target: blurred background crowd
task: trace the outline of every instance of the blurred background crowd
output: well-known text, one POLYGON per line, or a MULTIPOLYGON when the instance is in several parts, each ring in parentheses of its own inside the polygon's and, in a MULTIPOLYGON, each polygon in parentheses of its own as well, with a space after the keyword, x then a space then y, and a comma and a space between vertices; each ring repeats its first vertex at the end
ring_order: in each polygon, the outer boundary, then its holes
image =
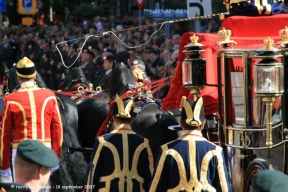
MULTIPOLYGON (((69 19, 65 20, 63 25, 53 25, 33 26, 29 27, 12 25, 2 29, 2 43, 0 46, 0 62, 5 64, 8 69, 12 68, 14 63, 25 56, 31 59, 35 64, 38 72, 42 77, 50 89, 56 90, 61 89, 61 84, 64 77, 70 72, 73 67, 79 67, 83 69, 87 80, 93 84, 94 88, 101 85, 103 89, 107 89, 101 84, 101 80, 110 69, 103 65, 103 59, 105 52, 113 56, 118 64, 120 62, 127 63, 128 61, 132 65, 150 81, 154 81, 164 77, 173 76, 177 63, 179 40, 183 34, 188 30, 179 23, 173 24, 170 36, 165 36, 164 28, 151 37, 152 33, 160 27, 155 25, 150 25, 149 27, 133 28, 139 25, 138 17, 126 14, 122 17, 111 16, 104 19, 98 16, 94 17, 93 20, 85 20, 80 24, 76 25, 69 19), (114 31, 119 30, 116 34, 119 39, 110 33, 101 37, 95 36, 107 31, 114 31), (59 50, 56 49, 56 45, 59 50)), ((215 21, 211 20, 202 20, 202 32, 217 32, 219 27, 215 21)), ((170 86, 168 85, 157 92, 157 98, 161 98, 165 97, 170 86)), ((147 18, 143 24, 153 24, 153 20, 147 18)), ((5 69, 0 69, 1 78, 5 72, 5 69)))

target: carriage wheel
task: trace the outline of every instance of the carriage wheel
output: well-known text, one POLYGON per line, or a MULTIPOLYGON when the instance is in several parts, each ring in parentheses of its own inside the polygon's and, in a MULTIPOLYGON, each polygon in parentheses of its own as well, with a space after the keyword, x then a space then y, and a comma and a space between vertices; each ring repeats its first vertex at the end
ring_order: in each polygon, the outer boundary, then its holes
POLYGON ((272 165, 270 166, 268 162, 266 160, 258 158, 259 159, 256 159, 251 162, 250 163, 245 173, 244 182, 244 192, 249 192, 250 188, 249 186, 252 184, 252 180, 255 174, 260 171, 271 169, 273 169, 272 165))

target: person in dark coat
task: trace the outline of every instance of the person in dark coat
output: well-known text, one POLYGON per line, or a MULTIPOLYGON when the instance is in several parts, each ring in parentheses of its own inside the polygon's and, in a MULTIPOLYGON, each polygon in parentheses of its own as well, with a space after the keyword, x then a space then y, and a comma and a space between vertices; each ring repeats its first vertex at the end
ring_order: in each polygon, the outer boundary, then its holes
POLYGON ((88 49, 83 49, 81 55, 81 59, 82 65, 80 67, 83 71, 85 75, 87 81, 91 82, 92 83, 94 82, 95 68, 95 66, 93 62, 92 61, 94 57, 95 56, 93 52, 88 49))
POLYGON ((156 164, 150 188, 150 192, 177 191, 214 191, 231 192, 232 190, 230 185, 226 166, 222 148, 206 140, 202 135, 201 131, 204 127, 206 121, 205 118, 203 103, 203 98, 201 97, 196 101, 187 101, 183 95, 181 102, 181 120, 180 122, 181 128, 185 130, 185 134, 178 139, 166 144, 162 145, 159 154, 156 164))
POLYGON ((96 89, 99 85, 103 91, 109 89, 109 83, 110 77, 112 70, 114 64, 116 64, 116 59, 114 55, 103 56, 103 62, 104 60, 103 66, 105 70, 101 75, 100 73, 98 77, 94 82, 94 86, 96 89))
MULTIPOLYGON (((131 114, 134 103, 133 98, 124 101, 117 95, 113 105, 113 122, 115 129, 110 133, 96 138, 90 162, 88 166, 85 182, 88 186, 93 186, 92 192, 105 191, 115 191, 119 192, 136 191, 148 191, 150 181, 153 170, 153 156, 147 139, 140 136, 131 130, 132 119, 131 114), (91 173, 95 173, 91 182, 91 173), (91 167, 93 171, 91 172, 91 167)), ((86 189, 86 192, 90 192, 90 189, 86 189)))

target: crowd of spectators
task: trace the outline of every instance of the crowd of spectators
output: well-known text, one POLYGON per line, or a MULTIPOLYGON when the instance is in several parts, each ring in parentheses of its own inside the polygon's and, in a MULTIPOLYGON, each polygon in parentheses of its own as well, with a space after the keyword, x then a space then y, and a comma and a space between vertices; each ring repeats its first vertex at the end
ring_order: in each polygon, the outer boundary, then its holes
MULTIPOLYGON (((104 52, 107 51, 115 56, 117 62, 122 62, 126 63, 128 59, 132 62, 135 58, 143 61, 145 65, 145 72, 151 81, 154 81, 167 76, 173 76, 177 63, 179 40, 184 31, 177 27, 172 31, 170 36, 165 36, 164 28, 154 35, 149 42, 149 40, 153 32, 157 31, 157 26, 155 25, 135 29, 134 27, 138 25, 138 18, 133 16, 131 18, 128 14, 123 17, 116 17, 112 16, 104 20, 97 16, 93 21, 84 21, 78 27, 68 22, 61 26, 55 25, 33 26, 29 27, 23 26, 13 26, 7 27, 2 30, 3 38, 2 44, 0 47, 1 52, 0 57, 0 62, 5 63, 8 69, 12 68, 14 63, 25 56, 29 58, 35 63, 37 71, 42 77, 50 89, 57 90, 61 87, 62 80, 70 71, 74 67, 78 67, 82 68, 86 76, 87 80, 94 84, 94 88, 98 86, 99 78, 104 75, 103 61, 102 57, 104 52), (114 31, 117 30, 122 30, 117 32, 118 39, 110 33, 101 37, 95 36, 107 31, 114 31), (131 28, 131 30, 123 30, 121 29, 131 28), (88 36, 87 43, 84 42, 88 36), (59 50, 56 49, 56 43, 59 50)), ((168 93, 169 86, 157 93, 157 98, 163 98, 168 93)), ((153 20, 147 19, 145 24, 151 24, 153 20)), ((3 76, 4 70, 0 68, 0 75, 3 76)))

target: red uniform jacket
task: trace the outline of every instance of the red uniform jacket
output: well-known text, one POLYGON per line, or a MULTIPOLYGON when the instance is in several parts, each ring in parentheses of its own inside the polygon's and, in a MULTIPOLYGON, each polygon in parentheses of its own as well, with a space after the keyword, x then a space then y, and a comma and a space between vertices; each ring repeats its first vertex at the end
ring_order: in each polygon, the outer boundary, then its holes
POLYGON ((4 98, 4 106, 2 114, 2 133, 0 139, 0 169, 3 170, 10 168, 10 155, 11 145, 14 150, 22 140, 37 140, 49 147, 51 147, 58 156, 60 158, 63 137, 62 128, 62 124, 58 104, 55 95, 52 91, 36 87, 27 87, 23 86, 18 91, 9 95, 4 98))

